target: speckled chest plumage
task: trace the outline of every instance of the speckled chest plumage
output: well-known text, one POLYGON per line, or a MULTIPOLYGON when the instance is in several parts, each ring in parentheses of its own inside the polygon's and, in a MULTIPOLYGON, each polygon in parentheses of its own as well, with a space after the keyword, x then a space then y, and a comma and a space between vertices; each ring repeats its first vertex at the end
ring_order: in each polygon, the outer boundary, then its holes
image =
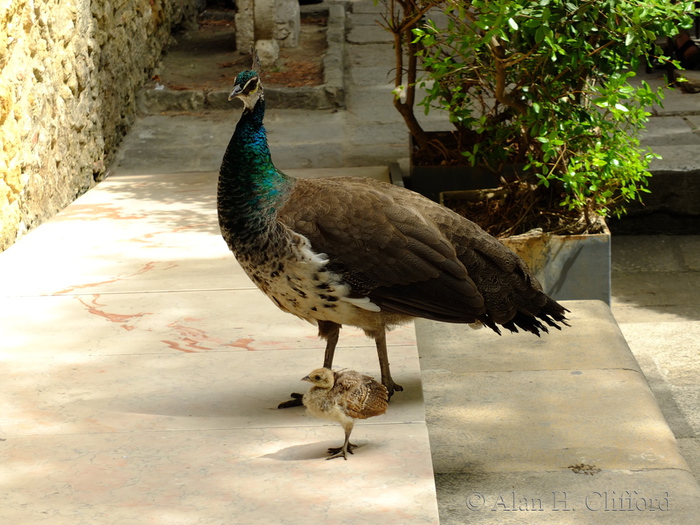
POLYGON ((341 324, 354 324, 361 326, 360 317, 366 316, 368 312, 379 310, 366 298, 351 298, 351 288, 341 276, 327 268, 328 258, 323 254, 315 253, 306 238, 293 232, 282 225, 276 223, 273 234, 268 236, 263 240, 259 250, 234 253, 241 266, 254 283, 280 308, 312 323, 319 320, 332 321, 341 324))

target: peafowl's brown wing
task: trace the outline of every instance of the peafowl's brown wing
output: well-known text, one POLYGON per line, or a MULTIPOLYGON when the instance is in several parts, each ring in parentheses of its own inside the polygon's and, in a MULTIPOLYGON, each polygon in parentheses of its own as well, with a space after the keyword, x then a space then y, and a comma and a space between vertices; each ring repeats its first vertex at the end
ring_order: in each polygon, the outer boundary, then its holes
POLYGON ((298 179, 287 202, 279 211, 278 218, 285 225, 308 238, 314 251, 325 253, 329 258, 328 268, 343 276, 358 296, 367 296, 384 311, 449 322, 472 322, 480 320, 498 332, 496 322, 512 330, 517 326, 536 333, 547 328, 537 318, 552 326, 564 319, 565 309, 544 294, 539 284, 519 257, 472 222, 422 196, 398 187, 363 178, 330 178, 326 179, 298 179))

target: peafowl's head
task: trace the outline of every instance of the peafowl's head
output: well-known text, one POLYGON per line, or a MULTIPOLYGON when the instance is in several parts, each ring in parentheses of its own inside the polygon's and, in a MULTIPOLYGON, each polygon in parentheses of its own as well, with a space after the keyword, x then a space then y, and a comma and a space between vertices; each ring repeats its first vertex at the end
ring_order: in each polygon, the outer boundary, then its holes
POLYGON ((229 96, 229 100, 235 98, 239 98, 243 102, 246 109, 252 110, 257 102, 263 95, 262 83, 257 73, 251 70, 247 70, 238 74, 236 78, 235 84, 233 89, 229 96))

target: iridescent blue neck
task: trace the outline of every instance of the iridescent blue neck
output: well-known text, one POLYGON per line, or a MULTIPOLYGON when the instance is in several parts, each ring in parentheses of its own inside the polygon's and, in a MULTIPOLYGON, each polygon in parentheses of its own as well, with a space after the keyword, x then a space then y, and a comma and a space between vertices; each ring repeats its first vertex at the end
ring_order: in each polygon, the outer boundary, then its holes
POLYGON ((244 110, 225 153, 220 170, 218 193, 219 222, 226 238, 226 231, 231 238, 229 243, 250 243, 254 237, 267 234, 276 221, 276 210, 285 202, 294 181, 276 169, 272 162, 263 123, 265 104, 262 96, 252 110, 244 110))

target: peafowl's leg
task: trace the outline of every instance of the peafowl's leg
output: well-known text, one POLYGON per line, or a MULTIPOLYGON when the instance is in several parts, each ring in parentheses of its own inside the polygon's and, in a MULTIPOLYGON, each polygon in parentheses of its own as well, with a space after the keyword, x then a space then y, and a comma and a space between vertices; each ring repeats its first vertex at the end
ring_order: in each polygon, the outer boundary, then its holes
MULTIPOLYGON (((341 325, 328 321, 318 321, 319 331, 319 337, 326 339, 326 347, 324 357, 324 362, 323 367, 331 369, 335 350, 339 337, 341 325)), ((279 404, 278 409, 295 407, 303 405, 303 394, 295 393, 291 394, 292 399, 279 404)))
POLYGON ((375 338, 381 373, 381 382, 388 389, 389 399, 395 391, 403 391, 403 387, 395 383, 394 382, 391 376, 386 343, 386 332, 382 330, 382 333, 375 338))
POLYGON ((350 421, 350 423, 346 425, 342 425, 345 431, 345 439, 344 444, 340 447, 332 447, 328 449, 328 453, 332 455, 326 458, 328 460, 340 457, 342 457, 347 461, 347 453, 353 454, 352 450, 358 446, 349 442, 350 435, 354 425, 354 421, 350 421))
POLYGON ((323 367, 331 370, 334 357, 335 348, 338 342, 341 325, 328 321, 318 321, 319 331, 319 337, 326 339, 326 348, 325 350, 323 367))

